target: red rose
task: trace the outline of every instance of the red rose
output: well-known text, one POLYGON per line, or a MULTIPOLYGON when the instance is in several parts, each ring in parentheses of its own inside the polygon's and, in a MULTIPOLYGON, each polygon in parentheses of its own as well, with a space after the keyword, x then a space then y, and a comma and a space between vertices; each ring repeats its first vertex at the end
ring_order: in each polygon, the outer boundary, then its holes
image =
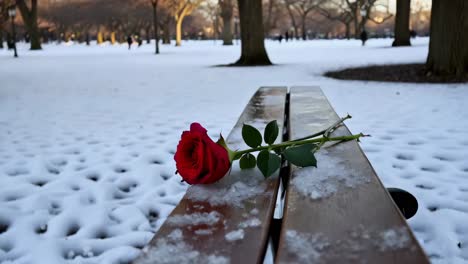
POLYGON ((209 184, 217 181, 226 175, 230 167, 230 163, 228 151, 222 146, 214 142, 207 134, 207 130, 198 123, 192 123, 190 127, 190 131, 184 131, 179 142, 174 158, 176 162, 176 167, 178 172, 187 183, 192 184, 209 184))

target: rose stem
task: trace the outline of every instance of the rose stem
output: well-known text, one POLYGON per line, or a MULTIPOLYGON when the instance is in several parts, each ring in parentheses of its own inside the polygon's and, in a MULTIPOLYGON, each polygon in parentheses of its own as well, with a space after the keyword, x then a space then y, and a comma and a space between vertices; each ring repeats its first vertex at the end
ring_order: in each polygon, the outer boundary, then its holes
POLYGON ((315 143, 319 142, 323 144, 324 142, 333 141, 348 141, 356 139, 366 136, 362 133, 354 135, 348 136, 330 137, 332 138, 326 137, 312 139, 308 139, 297 141, 289 141, 277 144, 265 146, 261 146, 256 148, 253 148, 235 152, 235 157, 239 157, 244 154, 247 153, 259 151, 269 149, 269 150, 273 150, 279 148, 286 147, 294 145, 302 145, 311 143, 315 143))
POLYGON ((330 133, 337 128, 342 125, 342 124, 345 120, 353 118, 352 117, 352 116, 348 114, 347 116, 343 117, 338 120, 328 128, 321 131, 308 136, 296 139, 290 141, 301 141, 307 139, 316 137, 320 135, 322 135, 328 131, 330 131, 330 133))

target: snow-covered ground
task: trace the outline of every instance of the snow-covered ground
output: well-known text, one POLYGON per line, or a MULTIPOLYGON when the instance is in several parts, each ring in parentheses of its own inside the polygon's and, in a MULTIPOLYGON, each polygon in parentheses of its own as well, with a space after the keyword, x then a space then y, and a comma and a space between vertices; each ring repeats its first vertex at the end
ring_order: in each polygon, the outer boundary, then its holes
POLYGON ((124 46, 44 45, 44 51, 28 51, 26 45, 19 44, 19 59, 13 59, 10 51, 0 50, 0 263, 124 263, 135 258, 174 207, 187 188, 175 174, 173 155, 181 133, 194 120, 207 127, 211 136, 228 133, 251 96, 258 87, 272 85, 320 85, 340 116, 351 113, 354 118, 347 123, 351 131, 369 133, 374 137, 364 139, 361 145, 386 186, 406 189, 416 196, 420 205, 418 214, 408 222, 433 262, 448 263, 468 263, 468 107, 468 85, 403 84, 332 80, 321 76, 324 71, 359 65, 425 61, 428 39, 416 39, 409 48, 389 48, 392 40, 369 40, 367 47, 361 47, 359 41, 331 40, 285 43, 267 42, 267 50, 276 66, 248 68, 212 67, 236 61, 239 55, 240 46, 226 47, 212 41, 184 42, 182 47, 162 46, 160 56, 153 55, 153 44, 129 50, 124 46))

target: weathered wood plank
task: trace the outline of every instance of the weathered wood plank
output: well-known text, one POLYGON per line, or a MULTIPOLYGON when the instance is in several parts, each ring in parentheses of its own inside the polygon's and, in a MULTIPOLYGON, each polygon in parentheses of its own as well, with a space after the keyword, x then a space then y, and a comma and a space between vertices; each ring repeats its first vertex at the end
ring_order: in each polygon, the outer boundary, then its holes
MULTIPOLYGON (((276 260, 277 263, 429 263, 429 261, 400 213, 356 141, 350 141, 325 148, 317 152, 318 168, 292 168, 285 202, 286 206, 284 215, 279 249, 276 260)), ((290 91, 289 139, 299 138, 325 129, 336 121, 338 117, 319 88, 315 87, 294 87, 290 91)), ((344 126, 335 131, 334 136, 349 135, 349 130, 344 126)))
MULTIPOLYGON (((201 185, 191 186, 182 200, 173 211, 144 251, 145 252, 135 263, 216 263, 257 263, 262 262, 267 242, 269 227, 275 205, 279 182, 279 172, 265 180, 258 169, 242 171, 238 168, 238 162, 235 163, 230 174, 217 183, 205 186, 201 185)), ((243 123, 251 124, 262 131, 268 122, 272 120, 277 120, 281 131, 283 130, 285 103, 287 91, 285 87, 270 88, 266 87, 258 90, 252 98, 233 129, 227 139, 228 145, 234 149, 243 149, 247 147, 242 141, 241 130, 243 123)), ((280 135, 277 142, 282 140, 280 135)))

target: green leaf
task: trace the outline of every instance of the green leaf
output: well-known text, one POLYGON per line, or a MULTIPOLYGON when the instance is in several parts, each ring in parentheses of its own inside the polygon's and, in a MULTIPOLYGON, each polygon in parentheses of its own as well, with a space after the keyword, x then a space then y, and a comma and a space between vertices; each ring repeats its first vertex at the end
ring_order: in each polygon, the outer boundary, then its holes
POLYGON ((255 167, 256 165, 256 160, 255 156, 249 153, 245 153, 241 158, 239 162, 240 164, 240 168, 243 169, 251 169, 255 167))
POLYGON ((315 157, 314 154, 314 150, 317 146, 314 144, 306 144, 304 145, 297 146, 295 147, 291 147, 287 149, 283 152, 284 157, 290 162, 295 165, 301 167, 305 167, 312 166, 316 167, 317 162, 315 157))
POLYGON ((262 141, 262 137, 260 132, 255 128, 252 126, 245 124, 244 124, 242 128, 242 136, 245 142, 249 147, 254 148, 255 148, 261 145, 262 141))
POLYGON ((269 122, 265 128, 264 135, 264 140, 266 144, 272 145, 278 137, 279 131, 278 125, 276 120, 272 120, 274 121, 269 122))
POLYGON ((280 160, 281 162, 280 156, 277 155, 269 152, 268 150, 263 150, 258 154, 257 159, 257 166, 260 170, 264 176, 266 178, 272 175, 275 171, 279 169, 280 165, 280 160))

